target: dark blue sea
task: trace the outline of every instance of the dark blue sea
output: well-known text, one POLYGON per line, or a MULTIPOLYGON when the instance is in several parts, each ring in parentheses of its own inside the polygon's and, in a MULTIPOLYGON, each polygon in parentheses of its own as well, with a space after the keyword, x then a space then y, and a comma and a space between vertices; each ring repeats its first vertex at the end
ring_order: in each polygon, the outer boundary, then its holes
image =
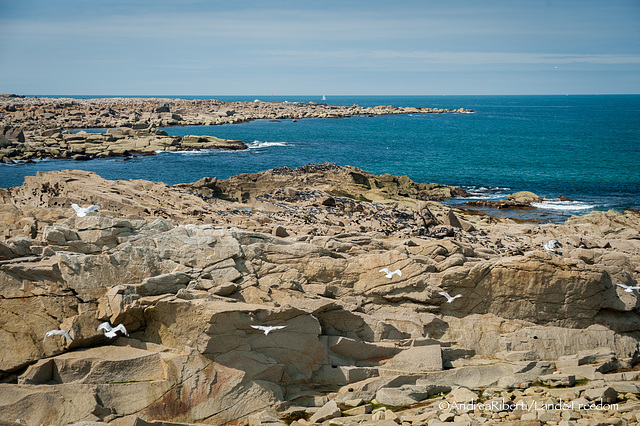
POLYGON ((204 176, 223 178, 242 173, 250 173, 282 166, 296 167, 310 163, 330 162, 359 167, 370 172, 406 175, 417 181, 460 185, 481 199, 505 198, 506 194, 522 190, 532 191, 546 199, 537 208, 554 214, 554 220, 595 210, 640 208, 640 95, 558 95, 554 96, 328 96, 324 102, 319 96, 244 96, 198 97, 234 101, 253 101, 322 102, 334 105, 383 105, 473 109, 473 114, 415 114, 334 119, 305 119, 274 122, 263 120, 233 125, 172 127, 164 129, 171 135, 209 135, 245 141, 251 149, 240 152, 210 151, 160 154, 128 161, 121 159, 106 159, 78 162, 71 160, 46 160, 30 164, 0 165, 0 188, 21 185, 25 175, 32 175, 41 170, 80 169, 94 171, 108 179, 144 179, 172 184, 195 181, 204 176), (558 196, 569 197, 572 201, 557 201, 558 196))

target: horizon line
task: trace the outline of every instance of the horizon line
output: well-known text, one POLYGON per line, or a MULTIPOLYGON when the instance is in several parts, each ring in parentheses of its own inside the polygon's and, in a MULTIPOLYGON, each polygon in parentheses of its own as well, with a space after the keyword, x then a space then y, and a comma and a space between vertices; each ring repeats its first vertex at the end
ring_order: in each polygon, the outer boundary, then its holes
POLYGON ((169 98, 192 97, 204 97, 208 98, 217 97, 281 97, 285 96, 298 97, 374 97, 397 96, 405 96, 409 97, 418 96, 440 97, 453 96, 633 96, 640 95, 640 93, 556 93, 534 94, 365 94, 323 94, 257 94, 216 94, 212 95, 198 94, 155 94, 151 95, 145 94, 137 94, 133 95, 125 94, 28 94, 2 93, 0 98, 22 97, 27 98, 69 97, 104 98, 169 98))

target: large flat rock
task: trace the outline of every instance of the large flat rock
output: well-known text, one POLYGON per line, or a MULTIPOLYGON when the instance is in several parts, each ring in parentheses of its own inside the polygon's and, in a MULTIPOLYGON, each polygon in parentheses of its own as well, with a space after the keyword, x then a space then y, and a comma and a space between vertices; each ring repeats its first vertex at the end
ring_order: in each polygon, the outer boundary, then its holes
POLYGON ((442 351, 439 344, 411 347, 397 354, 387 362, 383 364, 383 368, 386 370, 408 373, 417 373, 433 371, 438 371, 443 369, 442 360, 442 351))

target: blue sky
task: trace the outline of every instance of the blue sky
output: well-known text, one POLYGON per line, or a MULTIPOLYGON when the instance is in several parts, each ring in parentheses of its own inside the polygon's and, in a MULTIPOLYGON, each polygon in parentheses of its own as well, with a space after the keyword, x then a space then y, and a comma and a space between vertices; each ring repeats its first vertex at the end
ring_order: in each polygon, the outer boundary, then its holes
POLYGON ((0 0, 0 93, 47 95, 309 95, 314 94, 343 95, 537 94, 640 93, 640 0, 555 0, 359 1, 247 0, 243 1, 85 0, 0 0))

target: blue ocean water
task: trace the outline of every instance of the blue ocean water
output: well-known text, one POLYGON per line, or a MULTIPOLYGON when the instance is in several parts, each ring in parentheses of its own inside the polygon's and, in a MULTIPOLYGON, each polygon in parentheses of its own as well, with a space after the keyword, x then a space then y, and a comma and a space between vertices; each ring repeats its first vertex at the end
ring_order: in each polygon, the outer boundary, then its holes
POLYGON ((209 135, 242 140, 249 145, 250 150, 230 152, 215 151, 160 154, 128 161, 121 159, 106 159, 78 162, 67 160, 46 160, 30 164, 0 165, 0 187, 21 185, 24 177, 40 170, 80 169, 94 171, 108 179, 146 179, 170 184, 195 181, 206 175, 224 178, 241 173, 250 173, 281 166, 295 167, 310 163, 331 162, 359 167, 370 172, 406 175, 417 181, 442 183, 463 186, 480 198, 503 198, 506 194, 522 190, 529 190, 547 199, 540 208, 566 214, 585 213, 592 210, 640 208, 640 95, 557 95, 553 96, 328 96, 324 102, 317 96, 258 96, 212 97, 226 101, 252 101, 323 102, 334 105, 385 105, 473 109, 473 114, 414 114, 334 119, 311 119, 272 121, 262 120, 233 125, 172 127, 164 129, 171 135, 209 135), (562 194, 575 202, 560 202, 554 199, 562 194))

